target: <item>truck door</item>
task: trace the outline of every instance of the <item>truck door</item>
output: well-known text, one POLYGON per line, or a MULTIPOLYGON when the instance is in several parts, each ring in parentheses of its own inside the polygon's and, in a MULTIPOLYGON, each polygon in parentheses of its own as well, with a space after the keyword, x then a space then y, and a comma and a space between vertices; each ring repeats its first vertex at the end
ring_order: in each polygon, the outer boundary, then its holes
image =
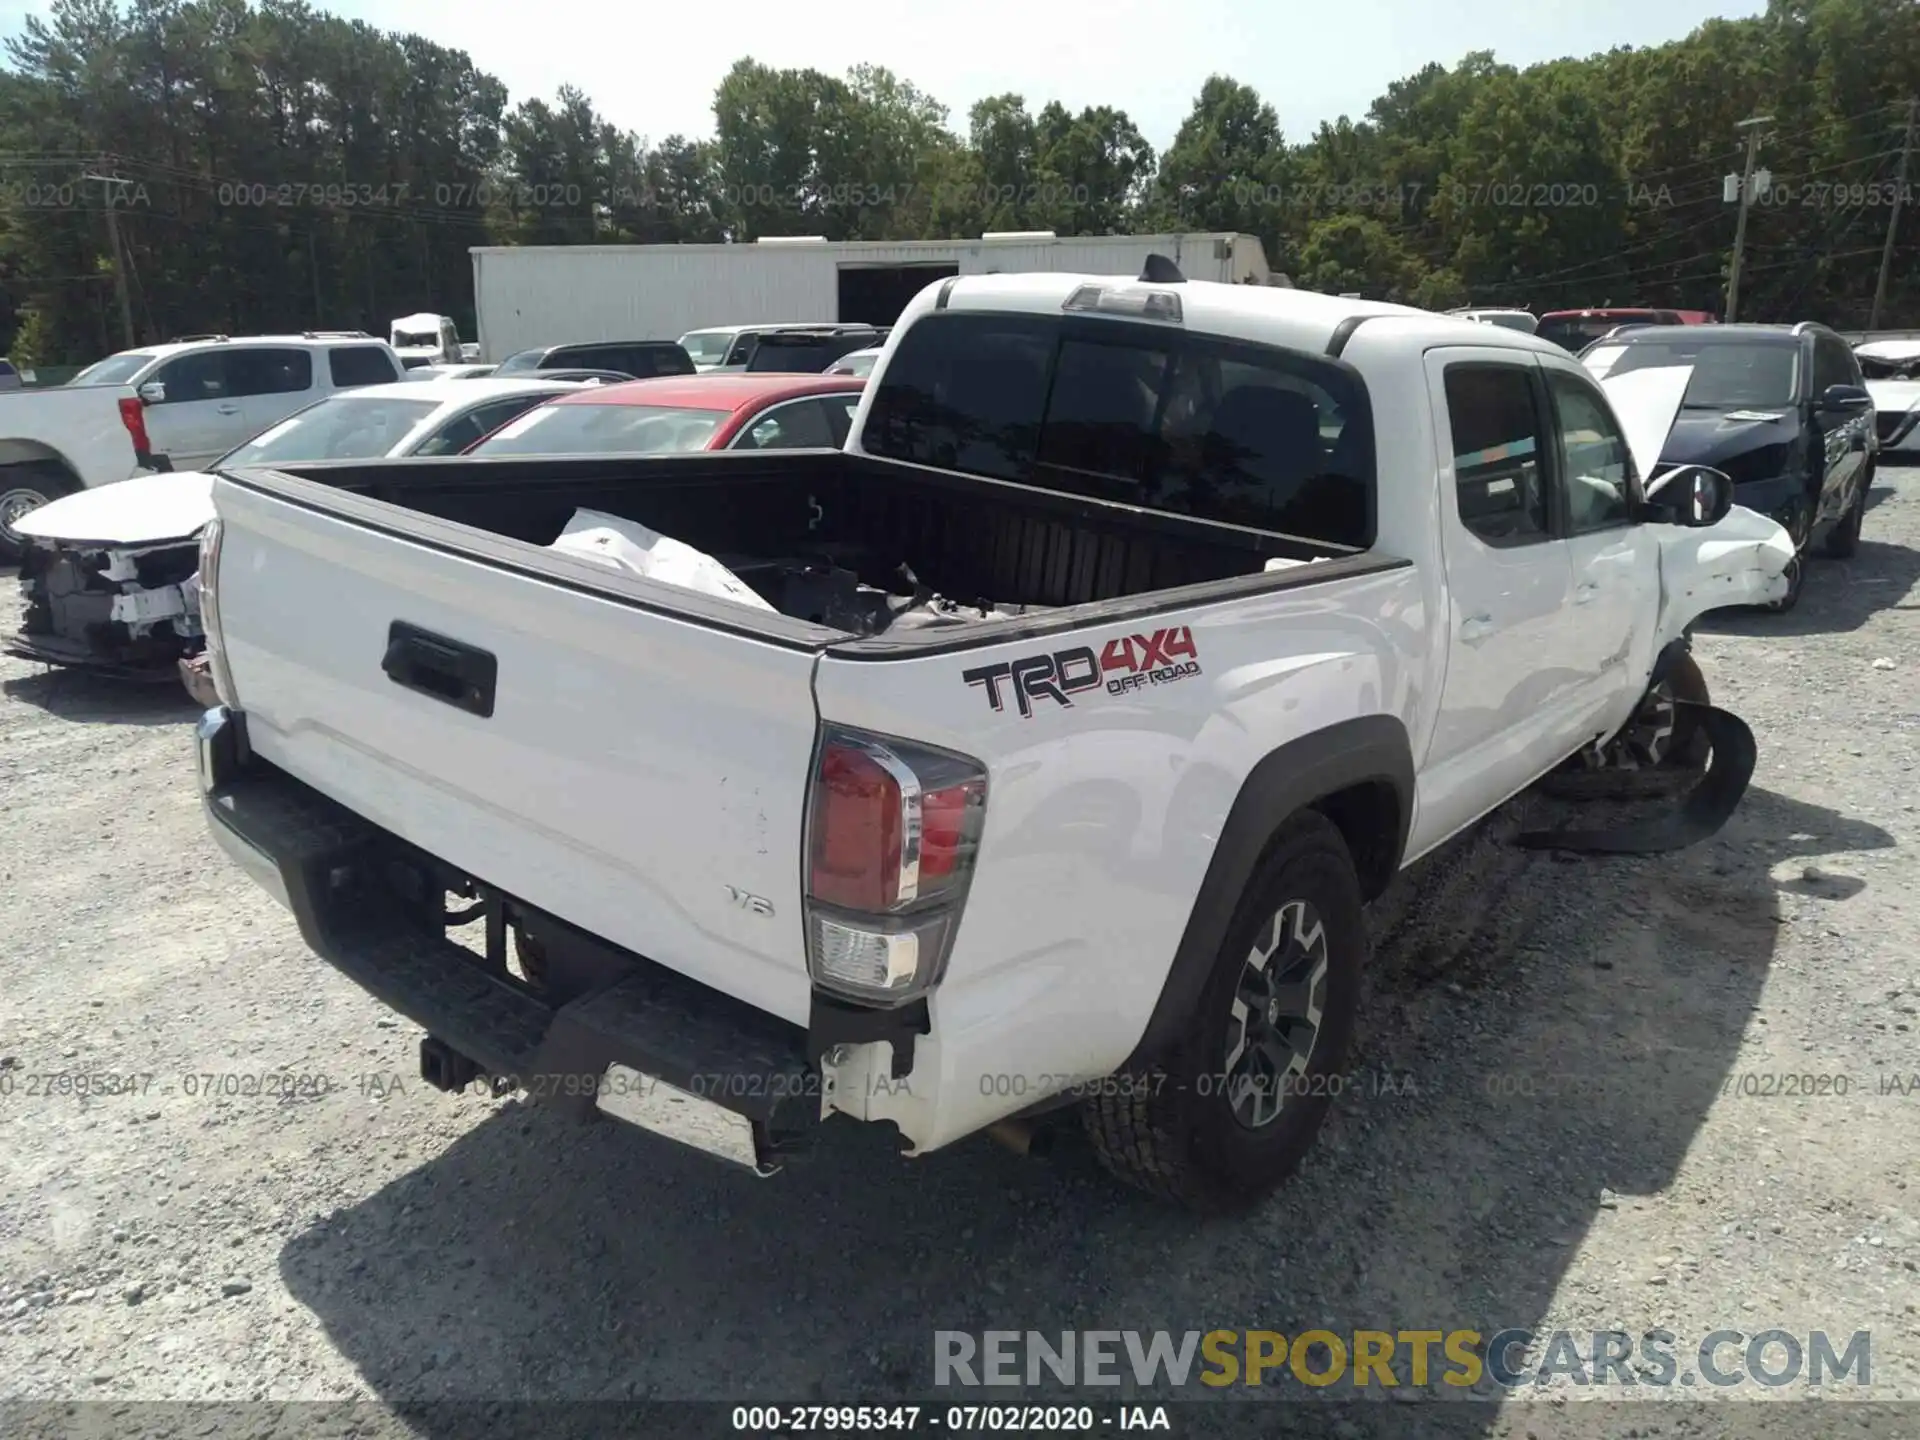
POLYGON ((1504 349, 1460 346, 1429 351, 1426 363, 1439 466, 1441 543, 1450 599, 1446 620, 1447 668, 1435 728, 1422 771, 1418 825, 1410 847, 1415 853, 1462 827, 1557 763, 1556 743, 1567 730, 1581 675, 1564 653, 1572 584, 1567 542, 1558 535, 1546 453, 1552 434, 1541 371, 1530 355, 1504 349))
POLYGON ((1579 364, 1542 358, 1555 435, 1550 467, 1559 497, 1572 579, 1566 654, 1580 675, 1580 701, 1563 754, 1611 733, 1630 717, 1642 694, 1652 664, 1660 604, 1660 559, 1656 535, 1635 518, 1639 482, 1623 431, 1604 394, 1579 364))

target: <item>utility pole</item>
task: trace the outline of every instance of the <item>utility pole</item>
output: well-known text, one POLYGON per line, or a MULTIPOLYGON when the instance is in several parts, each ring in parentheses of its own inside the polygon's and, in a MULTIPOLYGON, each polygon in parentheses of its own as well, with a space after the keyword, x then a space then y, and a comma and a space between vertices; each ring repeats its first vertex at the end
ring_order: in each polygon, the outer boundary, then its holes
POLYGON ((1746 132, 1748 141, 1744 167, 1739 189, 1739 208, 1730 276, 1725 320, 1728 324, 1736 322, 1741 271, 1748 214, 1753 196, 1753 178, 1762 126, 1772 123, 1772 116, 1760 116, 1743 120, 1735 128, 1746 132))
POLYGON ((117 177, 86 174, 81 177, 85 181, 101 181, 106 187, 106 216, 118 302, 121 315, 125 347, 131 350, 136 345, 124 253, 122 249, 115 205, 116 191, 111 187, 130 183, 117 177))
POLYGON ((1915 138, 1916 120, 1920 115, 1920 96, 1909 99, 1907 120, 1888 225, 1870 314, 1868 330, 1874 330, 1878 327, 1888 285, 1895 240, 1907 181, 1909 159, 1915 138))

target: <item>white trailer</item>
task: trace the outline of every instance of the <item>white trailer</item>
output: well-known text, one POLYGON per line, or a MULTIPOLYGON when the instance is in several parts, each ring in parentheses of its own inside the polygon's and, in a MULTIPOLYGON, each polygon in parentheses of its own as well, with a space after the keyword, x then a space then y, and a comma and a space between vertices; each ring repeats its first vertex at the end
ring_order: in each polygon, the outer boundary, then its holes
POLYGON ((829 242, 813 237, 776 237, 750 244, 473 247, 478 337, 483 358, 494 363, 521 349, 553 344, 609 340, 670 339, 703 327, 792 322, 854 322, 889 325, 924 285, 950 276, 1041 271, 1137 275, 1150 253, 1172 258, 1189 278, 1252 284, 1288 284, 1271 271, 1258 238, 1229 233, 1057 238, 1052 232, 1016 232, 969 239, 902 242, 829 242))

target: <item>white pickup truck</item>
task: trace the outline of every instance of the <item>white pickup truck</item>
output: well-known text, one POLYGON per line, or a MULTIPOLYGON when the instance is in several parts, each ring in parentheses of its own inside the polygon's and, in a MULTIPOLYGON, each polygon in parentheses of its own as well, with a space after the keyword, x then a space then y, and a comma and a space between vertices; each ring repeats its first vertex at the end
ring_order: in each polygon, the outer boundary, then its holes
POLYGON ((13 527, 18 520, 49 501, 80 490, 129 478, 150 463, 141 422, 141 404, 130 385, 0 390, 0 565, 14 562, 19 555, 23 540, 13 527))
POLYGON ((1641 493, 1679 394, 1626 423, 1570 354, 1522 333, 1404 308, 1287 290, 1188 282, 1160 263, 1143 280, 1050 274, 965 277, 934 284, 906 309, 864 395, 847 453, 421 461, 223 474, 202 556, 203 607, 221 703, 200 722, 201 780, 213 834, 292 913, 315 952, 424 1028, 422 1072, 447 1089, 481 1081, 626 1119, 771 1171, 827 1116, 896 1125, 911 1155, 1076 1102, 1107 1165, 1145 1189, 1203 1209, 1247 1203, 1280 1181, 1311 1143, 1348 1047, 1366 944, 1361 909, 1399 870, 1629 720, 1701 611, 1777 596, 1793 551, 1779 526, 1731 505, 1725 476, 1690 468, 1641 493), (669 536, 704 555, 705 591, 603 562, 568 531, 660 559, 669 536))

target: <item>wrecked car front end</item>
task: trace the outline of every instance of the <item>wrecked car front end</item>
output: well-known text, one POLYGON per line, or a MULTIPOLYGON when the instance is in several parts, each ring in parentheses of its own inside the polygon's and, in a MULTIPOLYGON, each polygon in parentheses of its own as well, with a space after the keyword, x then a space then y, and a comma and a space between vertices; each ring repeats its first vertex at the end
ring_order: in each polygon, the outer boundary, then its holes
POLYGON ((3 643, 7 654, 46 663, 90 669, 134 679, 165 680, 177 678, 179 662, 205 647, 199 611, 197 537, 133 546, 34 537, 23 551, 19 572, 25 607, 20 629, 3 643))

